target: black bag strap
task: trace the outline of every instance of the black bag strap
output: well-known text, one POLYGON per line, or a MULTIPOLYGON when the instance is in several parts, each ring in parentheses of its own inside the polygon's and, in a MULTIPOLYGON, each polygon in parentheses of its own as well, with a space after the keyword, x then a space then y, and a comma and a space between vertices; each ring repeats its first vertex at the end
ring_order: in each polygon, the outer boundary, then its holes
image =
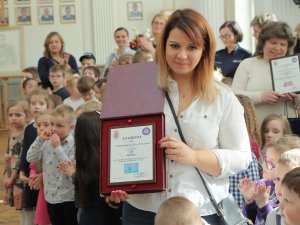
MULTIPOLYGON (((206 190, 208 194, 210 200, 214 207, 216 211, 218 216, 223 218, 224 214, 223 212, 218 205, 215 199, 211 194, 202 175, 198 169, 198 168, 195 167, 195 168, 199 175, 206 190)), ((177 116, 175 112, 174 107, 170 98, 168 94, 169 93, 166 93, 166 97, 171 110, 177 127, 179 135, 183 143, 184 142, 186 145, 186 142, 181 129, 177 116)))

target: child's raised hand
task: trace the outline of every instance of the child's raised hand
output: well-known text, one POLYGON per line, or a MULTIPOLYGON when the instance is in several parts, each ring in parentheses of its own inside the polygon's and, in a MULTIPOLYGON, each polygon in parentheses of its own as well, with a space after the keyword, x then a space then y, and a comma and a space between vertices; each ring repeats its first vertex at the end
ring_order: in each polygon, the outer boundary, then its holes
POLYGON ((245 200, 246 204, 251 204, 254 200, 255 193, 256 187, 256 182, 251 180, 248 178, 243 178, 238 185, 238 188, 243 196, 245 200))
POLYGON ((41 132, 39 136, 42 140, 48 140, 52 135, 53 134, 52 131, 48 130, 45 130, 41 132))
POLYGON ((76 170, 75 167, 75 163, 70 161, 60 161, 59 163, 59 167, 62 173, 67 176, 71 177, 75 171, 76 170))
POLYGON ((54 134, 51 135, 50 140, 52 144, 52 147, 55 148, 59 146, 60 144, 60 139, 58 135, 54 133, 54 134))
POLYGON ((262 183, 257 185, 254 198, 259 208, 261 208, 267 205, 271 189, 271 186, 266 187, 266 184, 264 183, 262 183))

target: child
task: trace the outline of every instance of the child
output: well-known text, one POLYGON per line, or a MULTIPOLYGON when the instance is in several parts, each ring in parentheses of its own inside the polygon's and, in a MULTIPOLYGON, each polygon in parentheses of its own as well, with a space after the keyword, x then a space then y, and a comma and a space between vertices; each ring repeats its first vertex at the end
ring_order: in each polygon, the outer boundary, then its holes
MULTIPOLYGON (((36 207, 38 192, 30 189, 28 185, 29 179, 29 164, 26 159, 27 152, 29 148, 37 136, 37 132, 34 126, 32 121, 25 129, 24 134, 24 138, 20 162, 20 179, 25 183, 24 190, 24 210, 22 211, 24 220, 23 219, 24 224, 34 224, 34 208, 36 207)), ((30 93, 27 99, 32 117, 35 119, 42 112, 53 107, 53 103, 49 97, 48 93, 44 90, 38 88, 30 93)), ((39 179, 39 176, 33 177, 31 179, 39 179)))
POLYGON ((205 222, 201 217, 199 214, 199 211, 195 205, 189 200, 183 197, 179 196, 175 196, 170 198, 161 204, 155 217, 155 225, 200 225, 205 224, 205 222))
POLYGON ((239 188, 245 200, 243 211, 246 216, 257 224, 265 224, 266 218, 268 214, 273 208, 277 207, 278 201, 275 195, 274 186, 273 180, 275 179, 275 170, 276 164, 279 158, 282 153, 299 145, 299 141, 297 139, 295 142, 291 136, 284 136, 275 141, 268 144, 266 151, 266 158, 264 159, 263 170, 263 179, 259 180, 258 182, 252 181, 247 178, 243 179, 239 184, 239 188))
POLYGON ((129 54, 125 54, 121 56, 120 57, 118 61, 119 62, 115 64, 117 65, 120 65, 131 64, 133 60, 133 55, 129 54))
POLYGON ((69 97, 64 100, 63 103, 63 104, 68 105, 72 107, 75 112, 77 108, 84 103, 84 101, 77 87, 77 82, 78 84, 79 77, 74 77, 66 81, 66 88, 69 94, 69 97))
MULTIPOLYGON (((28 105, 26 101, 22 100, 12 104, 8 108, 8 123, 10 131, 10 134, 8 142, 8 147, 5 153, 4 168, 4 186, 6 189, 6 195, 4 199, 4 203, 9 204, 12 208, 14 205, 16 209, 21 210, 23 207, 23 185, 19 177, 18 173, 19 167, 19 163, 24 135, 24 131, 26 124, 26 119, 28 115, 28 105)), ((22 217, 20 220, 22 221, 22 217)))
POLYGON ((49 216, 53 225, 58 225, 62 224, 67 225, 76 225, 77 223, 76 217, 77 211, 74 204, 74 186, 71 180, 60 171, 59 166, 59 161, 74 161, 75 154, 74 139, 72 132, 75 125, 75 116, 74 111, 70 106, 64 105, 60 105, 55 108, 51 114, 52 131, 43 131, 33 143, 27 153, 27 160, 31 162, 36 162, 42 159, 44 191, 48 209, 49 216))
POLYGON ((85 102, 91 100, 97 100, 97 98, 95 96, 95 92, 93 88, 95 82, 93 78, 87 76, 83 76, 85 77, 82 77, 78 80, 77 87, 83 98, 85 102))
POLYGON ((98 80, 94 83, 94 89, 96 98, 101 102, 103 103, 104 95, 104 93, 107 87, 107 78, 103 78, 98 80))
POLYGON ((100 122, 99 113, 94 111, 92 112, 85 112, 77 119, 75 131, 75 140, 76 152, 75 156, 76 160, 76 170, 74 178, 76 204, 81 210, 79 218, 79 225, 95 225, 99 224, 106 225, 121 225, 121 220, 116 210, 112 208, 105 202, 105 198, 99 195, 99 165, 100 161, 99 157, 100 135, 99 131, 100 129, 100 122))
MULTIPOLYGON (((30 188, 35 190, 39 190, 37 205, 35 213, 34 222, 35 224, 44 225, 51 224, 51 223, 47 210, 47 206, 44 195, 44 190, 43 185, 44 184, 40 183, 34 181, 36 180, 30 178, 33 177, 37 174, 42 177, 42 163, 43 162, 39 161, 35 163, 30 163, 30 173, 31 177, 29 178, 29 184, 30 188)), ((39 116, 37 117, 35 121, 35 125, 37 129, 37 134, 39 135, 43 132, 51 132, 52 128, 51 123, 51 110, 46 110, 48 111, 41 112, 39 116)))
POLYGON ((262 144, 263 150, 267 147, 268 143, 269 143, 274 139, 276 139, 285 135, 289 135, 293 133, 292 132, 288 121, 284 116, 276 114, 269 114, 262 122, 260 131, 262 139, 262 144))
POLYGON ((38 81, 39 79, 38 71, 36 67, 28 67, 24 69, 23 68, 22 75, 22 81, 23 83, 26 79, 31 78, 32 78, 38 81))
POLYGON ((99 69, 93 66, 88 66, 84 68, 83 71, 83 76, 88 76, 94 79, 94 81, 95 81, 99 80, 100 76, 100 72, 99 69))
POLYGON ((65 68, 64 66, 60 65, 54 65, 50 68, 49 73, 49 80, 51 84, 53 87, 53 94, 60 96, 62 100, 67 99, 65 98, 69 97, 68 93, 65 87, 64 86, 65 68))
POLYGON ((102 108, 102 103, 98 101, 95 101, 91 100, 93 101, 88 101, 83 104, 77 108, 77 110, 75 112, 76 118, 77 118, 84 112, 98 111, 101 112, 102 108))
MULTIPOLYGON (((300 138, 298 138, 298 148, 291 150, 288 151, 282 154, 279 159, 277 165, 275 169, 275 177, 276 177, 274 181, 275 183, 275 192, 280 204, 282 201, 281 183, 286 173, 297 167, 300 167, 300 138)), ((277 220, 279 222, 278 225, 283 225, 283 219, 281 216, 279 207, 273 209, 268 215, 266 222, 266 225, 271 225, 276 224, 277 220)))
POLYGON ((299 225, 300 223, 300 190, 300 167, 297 167, 290 171, 286 174, 282 181, 282 185, 281 189, 282 193, 282 201, 279 206, 284 222, 285 225, 299 225))
POLYGON ((147 51, 142 49, 143 48, 139 48, 135 53, 132 59, 132 63, 140 63, 144 62, 153 61, 153 57, 151 53, 147 51))
POLYGON ((38 81, 36 79, 32 78, 26 78, 28 79, 24 80, 22 85, 23 89, 23 93, 25 96, 29 95, 32 91, 38 88, 38 81))
POLYGON ((95 56, 91 53, 87 52, 88 53, 84 53, 84 55, 82 55, 79 59, 79 60, 81 63, 81 68, 83 69, 88 66, 95 66, 96 64, 96 60, 95 56))

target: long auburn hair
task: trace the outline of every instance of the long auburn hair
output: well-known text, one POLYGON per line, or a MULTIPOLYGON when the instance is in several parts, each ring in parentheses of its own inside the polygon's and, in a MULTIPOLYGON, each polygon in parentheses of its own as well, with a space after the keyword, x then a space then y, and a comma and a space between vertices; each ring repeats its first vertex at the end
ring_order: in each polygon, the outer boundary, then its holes
POLYGON ((201 58, 198 64, 195 68, 193 77, 194 89, 197 96, 203 98, 204 102, 210 103, 217 97, 213 74, 214 66, 214 61, 216 44, 213 31, 205 18, 198 12, 192 9, 185 9, 181 10, 176 10, 169 18, 160 37, 156 51, 156 60, 159 70, 158 83, 161 88, 167 91, 168 89, 168 84, 167 80, 170 75, 169 67, 166 60, 166 44, 170 33, 175 27, 186 33, 193 43, 194 43, 204 50, 203 51, 201 58))
POLYGON ((99 114, 94 111, 92 112, 85 112, 81 114, 77 120, 75 128, 75 149, 76 171, 74 179, 75 189, 76 198, 79 200, 80 204, 87 206, 91 204, 92 198, 96 198, 88 191, 92 185, 99 182, 99 165, 100 133, 100 123, 99 114))

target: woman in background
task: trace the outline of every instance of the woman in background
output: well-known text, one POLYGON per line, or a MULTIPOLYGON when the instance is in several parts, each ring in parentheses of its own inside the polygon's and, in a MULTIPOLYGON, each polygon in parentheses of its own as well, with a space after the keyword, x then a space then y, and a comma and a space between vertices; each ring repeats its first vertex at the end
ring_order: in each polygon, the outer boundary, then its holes
POLYGON ((123 55, 127 54, 130 55, 134 55, 135 53, 135 51, 130 48, 129 45, 129 33, 127 29, 123 27, 120 27, 116 29, 114 33, 114 38, 116 43, 118 47, 113 53, 111 53, 107 59, 106 66, 105 64, 105 69, 110 67, 111 66, 119 65, 119 58, 123 55))
POLYGON ((140 37, 139 40, 139 46, 145 51, 150 53, 153 57, 154 59, 155 55, 155 49, 157 45, 157 41, 159 40, 160 35, 162 32, 164 27, 167 20, 167 18, 165 15, 161 14, 156 14, 153 18, 151 23, 152 37, 152 42, 148 40, 144 37, 140 37))
POLYGON ((233 21, 227 21, 219 28, 220 35, 219 37, 223 43, 225 47, 225 49, 220 50, 216 52, 215 61, 215 67, 220 70, 220 71, 225 78, 233 78, 237 68, 242 60, 249 58, 252 54, 248 51, 241 47, 240 48, 239 42, 243 41, 243 34, 241 29, 237 22, 233 21))
POLYGON ((255 105, 259 126, 264 118, 268 115, 273 113, 285 115, 285 106, 286 102, 289 110, 289 115, 294 115, 294 111, 293 104, 290 103, 294 98, 299 101, 298 95, 294 93, 282 94, 273 90, 271 73, 269 60, 290 55, 295 42, 295 38, 289 25, 283 22, 270 22, 264 26, 259 35, 256 50, 256 57, 249 58, 242 61, 237 70, 232 83, 232 89, 235 94, 244 95, 250 98, 255 105))
POLYGON ((47 36, 44 43, 44 56, 39 59, 38 64, 38 72, 41 80, 42 86, 44 89, 49 88, 53 89, 53 88, 49 80, 49 69, 54 65, 60 64, 61 65, 65 66, 66 68, 74 70, 74 72, 79 74, 79 72, 77 64, 75 58, 70 54, 65 52, 64 47, 65 49, 65 43, 61 35, 57 32, 52 32, 47 35, 47 36))

